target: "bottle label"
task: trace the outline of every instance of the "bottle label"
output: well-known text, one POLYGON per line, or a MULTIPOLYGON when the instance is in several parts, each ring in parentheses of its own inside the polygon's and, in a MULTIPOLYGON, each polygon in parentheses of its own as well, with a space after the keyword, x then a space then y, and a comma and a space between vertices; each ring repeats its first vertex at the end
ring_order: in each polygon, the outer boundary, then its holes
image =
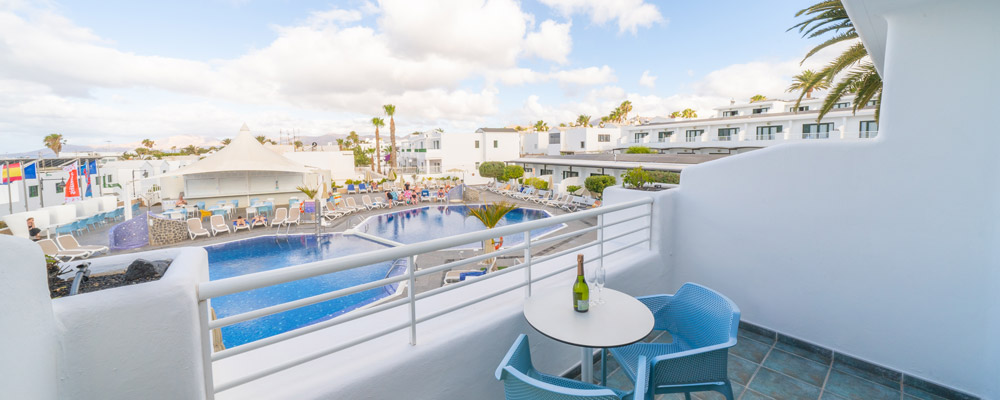
POLYGON ((588 310, 589 306, 589 301, 587 300, 577 300, 577 309, 581 311, 583 311, 588 310))

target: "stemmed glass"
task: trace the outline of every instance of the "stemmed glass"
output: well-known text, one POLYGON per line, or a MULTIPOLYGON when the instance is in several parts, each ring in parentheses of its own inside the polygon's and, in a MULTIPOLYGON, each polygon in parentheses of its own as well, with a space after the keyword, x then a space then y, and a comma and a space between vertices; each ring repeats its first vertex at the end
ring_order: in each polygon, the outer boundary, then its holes
POLYGON ((598 289, 597 298, 597 304, 604 304, 603 295, 603 288, 606 282, 606 272, 603 266, 598 266, 595 273, 596 283, 598 289))
MULTIPOLYGON (((594 289, 596 287, 597 273, 597 267, 592 267, 588 268, 585 268, 585 278, 592 293, 594 289)), ((593 295, 593 292, 591 296, 589 302, 591 306, 599 304, 597 300, 593 295)))

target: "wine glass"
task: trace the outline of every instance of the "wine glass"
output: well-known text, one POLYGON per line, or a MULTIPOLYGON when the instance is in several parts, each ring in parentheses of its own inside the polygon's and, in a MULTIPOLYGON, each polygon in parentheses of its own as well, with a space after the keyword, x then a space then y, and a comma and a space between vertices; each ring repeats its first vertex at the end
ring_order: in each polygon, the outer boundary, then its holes
MULTIPOLYGON (((593 292, 596 284, 597 276, 597 268, 593 267, 587 268, 585 267, 584 272, 585 270, 585 278, 591 291, 593 292)), ((593 294, 590 297, 590 304, 594 305, 598 304, 593 294)))
POLYGON ((605 269, 601 266, 596 268, 595 277, 596 284, 598 289, 597 292, 597 304, 604 304, 603 295, 603 288, 606 282, 606 273, 605 269))

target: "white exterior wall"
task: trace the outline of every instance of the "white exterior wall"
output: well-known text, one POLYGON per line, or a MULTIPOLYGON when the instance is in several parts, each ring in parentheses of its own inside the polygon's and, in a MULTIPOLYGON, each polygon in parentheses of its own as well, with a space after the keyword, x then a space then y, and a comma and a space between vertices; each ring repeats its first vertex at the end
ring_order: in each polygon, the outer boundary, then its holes
POLYGON ((326 171, 326 175, 332 177, 334 180, 341 181, 348 179, 353 179, 356 175, 354 164, 354 157, 352 151, 319 151, 315 152, 309 151, 302 151, 298 152, 286 152, 281 154, 289 159, 301 164, 312 167, 319 168, 326 171))
MULTIPOLYGON (((684 169, 681 189, 670 192, 675 203, 670 219, 674 222, 668 293, 687 281, 701 282, 726 294, 741 307, 744 319, 823 346, 986 398, 1000 398, 1000 344, 995 337, 1000 328, 1000 271, 997 254, 1000 188, 995 184, 998 161, 992 150, 1000 144, 1000 138, 981 128, 987 126, 995 96, 996 78, 985 84, 968 77, 991 76, 1000 68, 1000 54, 991 50, 1000 39, 991 16, 1000 13, 1000 3, 984 0, 959 3, 940 1, 851 1, 846 2, 852 19, 878 25, 889 21, 883 71, 885 95, 881 116, 882 131, 876 140, 850 143, 796 143, 777 146, 684 169), (920 113, 928 98, 953 100, 944 112, 920 113), (939 140, 945 126, 950 140, 939 140), (735 206, 734 200, 757 207, 735 206), (732 256, 719 257, 720 248, 732 256), (962 143, 980 143, 973 149, 962 143)), ((872 31, 858 29, 870 42, 872 31)))

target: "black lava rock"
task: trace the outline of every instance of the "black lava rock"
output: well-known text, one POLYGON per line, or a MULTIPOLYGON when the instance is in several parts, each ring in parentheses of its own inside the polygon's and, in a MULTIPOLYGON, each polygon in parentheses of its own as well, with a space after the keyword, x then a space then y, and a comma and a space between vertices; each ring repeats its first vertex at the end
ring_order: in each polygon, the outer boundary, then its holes
POLYGON ((124 280, 127 281, 157 279, 161 277, 166 271, 170 264, 171 260, 161 260, 149 261, 142 259, 137 259, 128 266, 124 275, 124 280))

